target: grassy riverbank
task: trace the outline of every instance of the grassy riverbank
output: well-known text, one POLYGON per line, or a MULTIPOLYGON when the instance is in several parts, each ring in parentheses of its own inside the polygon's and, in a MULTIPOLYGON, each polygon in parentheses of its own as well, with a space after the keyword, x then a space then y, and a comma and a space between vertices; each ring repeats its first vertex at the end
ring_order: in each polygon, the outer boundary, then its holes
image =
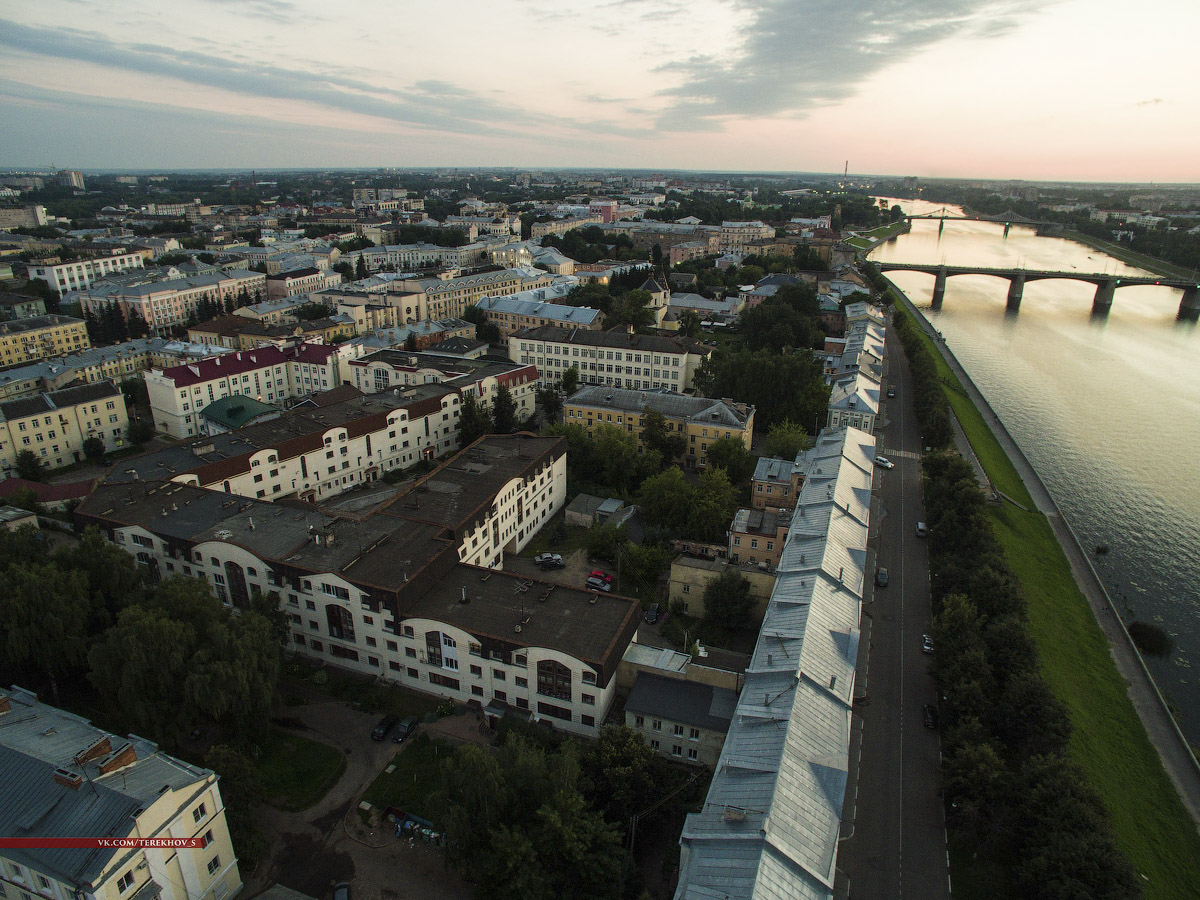
POLYGON ((854 238, 849 238, 845 242, 856 249, 865 251, 905 230, 906 223, 902 220, 884 225, 865 231, 856 231, 854 238))
POLYGON ((1119 244, 1101 239, 1075 231, 1065 231, 1059 236, 1085 245, 1119 259, 1128 264, 1165 277, 1182 278, 1191 278, 1194 272, 1176 265, 1135 251, 1119 244))
MULTIPOLYGON (((1038 646, 1042 671, 1053 692, 1066 707, 1074 729, 1069 750, 1111 813, 1117 841, 1144 879, 1145 898, 1200 896, 1200 836, 1179 799, 1127 695, 1125 683, 1112 660, 1108 643, 1073 577, 1067 561, 1046 518, 1036 511, 1024 512, 1006 504, 992 508, 993 527, 1010 566, 1022 584, 1028 603, 1030 629, 1038 646)), ((938 362, 944 390, 974 450, 995 487, 1032 509, 1033 505, 1011 462, 923 330, 938 362)), ((971 857, 970 850, 952 851, 952 872, 956 897, 990 897, 989 876, 971 857)), ((896 315, 911 315, 897 303, 896 315)))

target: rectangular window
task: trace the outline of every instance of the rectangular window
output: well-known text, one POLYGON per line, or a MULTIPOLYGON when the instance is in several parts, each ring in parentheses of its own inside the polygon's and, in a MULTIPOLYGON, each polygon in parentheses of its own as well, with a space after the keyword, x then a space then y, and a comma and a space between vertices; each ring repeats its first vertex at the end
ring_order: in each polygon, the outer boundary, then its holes
POLYGON ((672 745, 672 755, 677 757, 681 757, 683 749, 681 745, 672 745))
POLYGON ((528 686, 528 682, 527 678, 520 676, 515 676, 515 683, 517 687, 524 688, 528 686))
POLYGON ((416 668, 410 667, 406 667, 406 675, 410 678, 415 680, 419 680, 419 672, 416 668))
POLYGON ((539 701, 537 705, 537 710, 539 714, 546 715, 566 721, 572 721, 572 714, 570 709, 539 701))
POLYGON ((692 727, 689 732, 689 739, 695 741, 700 739, 700 731, 698 728, 692 727))
POLYGON ((655 719, 652 722, 651 727, 653 731, 662 731, 662 725, 661 720, 655 719))
POLYGON ((202 803, 196 807, 193 812, 193 818, 195 823, 199 823, 207 814, 205 803, 202 803))
POLYGON ((214 856, 207 865, 207 870, 210 875, 213 875, 220 867, 220 861, 219 856, 214 856))
POLYGON ((585 705, 595 705, 595 699, 594 695, 584 693, 581 696, 582 703, 585 705))
POLYGON ((581 722, 584 726, 591 727, 595 727, 595 720, 593 716, 588 715, 584 714, 586 715, 581 715, 581 722))
POLYGON ((698 761, 698 752, 696 748, 689 748, 687 752, 688 759, 691 761, 698 761))

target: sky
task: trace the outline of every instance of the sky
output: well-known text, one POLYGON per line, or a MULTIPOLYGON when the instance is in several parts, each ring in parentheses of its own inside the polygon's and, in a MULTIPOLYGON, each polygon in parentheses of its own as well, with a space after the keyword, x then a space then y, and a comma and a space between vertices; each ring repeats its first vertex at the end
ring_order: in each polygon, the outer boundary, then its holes
POLYGON ((205 0, 37 0, 0 0, 0 165, 104 169, 493 166, 838 172, 946 177, 1092 181, 1200 182, 1200 92, 1194 88, 1194 36, 1200 32, 1200 4, 1193 0, 828 0, 205 0))

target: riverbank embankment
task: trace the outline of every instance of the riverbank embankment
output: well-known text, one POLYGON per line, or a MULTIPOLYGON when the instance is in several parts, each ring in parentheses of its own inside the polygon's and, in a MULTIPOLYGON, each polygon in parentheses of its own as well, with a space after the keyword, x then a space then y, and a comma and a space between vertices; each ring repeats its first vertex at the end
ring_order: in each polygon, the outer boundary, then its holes
POLYGON ((1158 886, 1146 896, 1172 896, 1165 888, 1193 890, 1200 884, 1200 868, 1194 855, 1200 846, 1200 768, 1078 539, 1036 471, 936 330, 898 288, 892 287, 905 314, 911 315, 939 352, 951 404, 994 485, 1020 481, 1019 493, 1028 492, 1036 511, 1025 512, 1007 505, 995 508, 995 530, 1028 597, 1030 622, 1047 680, 1068 710, 1074 729, 1071 751, 1112 813, 1118 840, 1142 873, 1158 886))
POLYGON ((1125 263, 1168 278, 1192 278, 1195 272, 1169 262, 1140 253, 1116 243, 1071 230, 1065 230, 1055 235, 1056 236, 1079 243, 1119 259, 1125 263))

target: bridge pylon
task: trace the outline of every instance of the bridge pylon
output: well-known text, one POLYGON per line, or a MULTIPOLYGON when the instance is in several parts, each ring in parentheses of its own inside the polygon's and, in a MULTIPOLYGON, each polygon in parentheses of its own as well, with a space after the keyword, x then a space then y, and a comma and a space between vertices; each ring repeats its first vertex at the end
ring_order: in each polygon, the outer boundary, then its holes
POLYGON ((1200 318, 1200 284, 1184 288, 1178 313, 1179 320, 1195 321, 1200 318))
POLYGON ((1119 279, 1114 277, 1103 281, 1098 284, 1095 292, 1092 311, 1094 316, 1102 316, 1107 314, 1111 308, 1114 298, 1116 289, 1119 283, 1119 279))
POLYGON ((947 269, 944 267, 940 267, 935 274, 935 283, 932 295, 932 300, 931 305, 934 310, 941 309, 943 303, 947 279, 947 269))
POLYGON ((1025 276, 1024 272, 1015 272, 1010 279, 1010 286, 1008 292, 1006 304, 1007 308, 1010 312, 1016 312, 1019 308, 1022 300, 1025 283, 1025 276))

